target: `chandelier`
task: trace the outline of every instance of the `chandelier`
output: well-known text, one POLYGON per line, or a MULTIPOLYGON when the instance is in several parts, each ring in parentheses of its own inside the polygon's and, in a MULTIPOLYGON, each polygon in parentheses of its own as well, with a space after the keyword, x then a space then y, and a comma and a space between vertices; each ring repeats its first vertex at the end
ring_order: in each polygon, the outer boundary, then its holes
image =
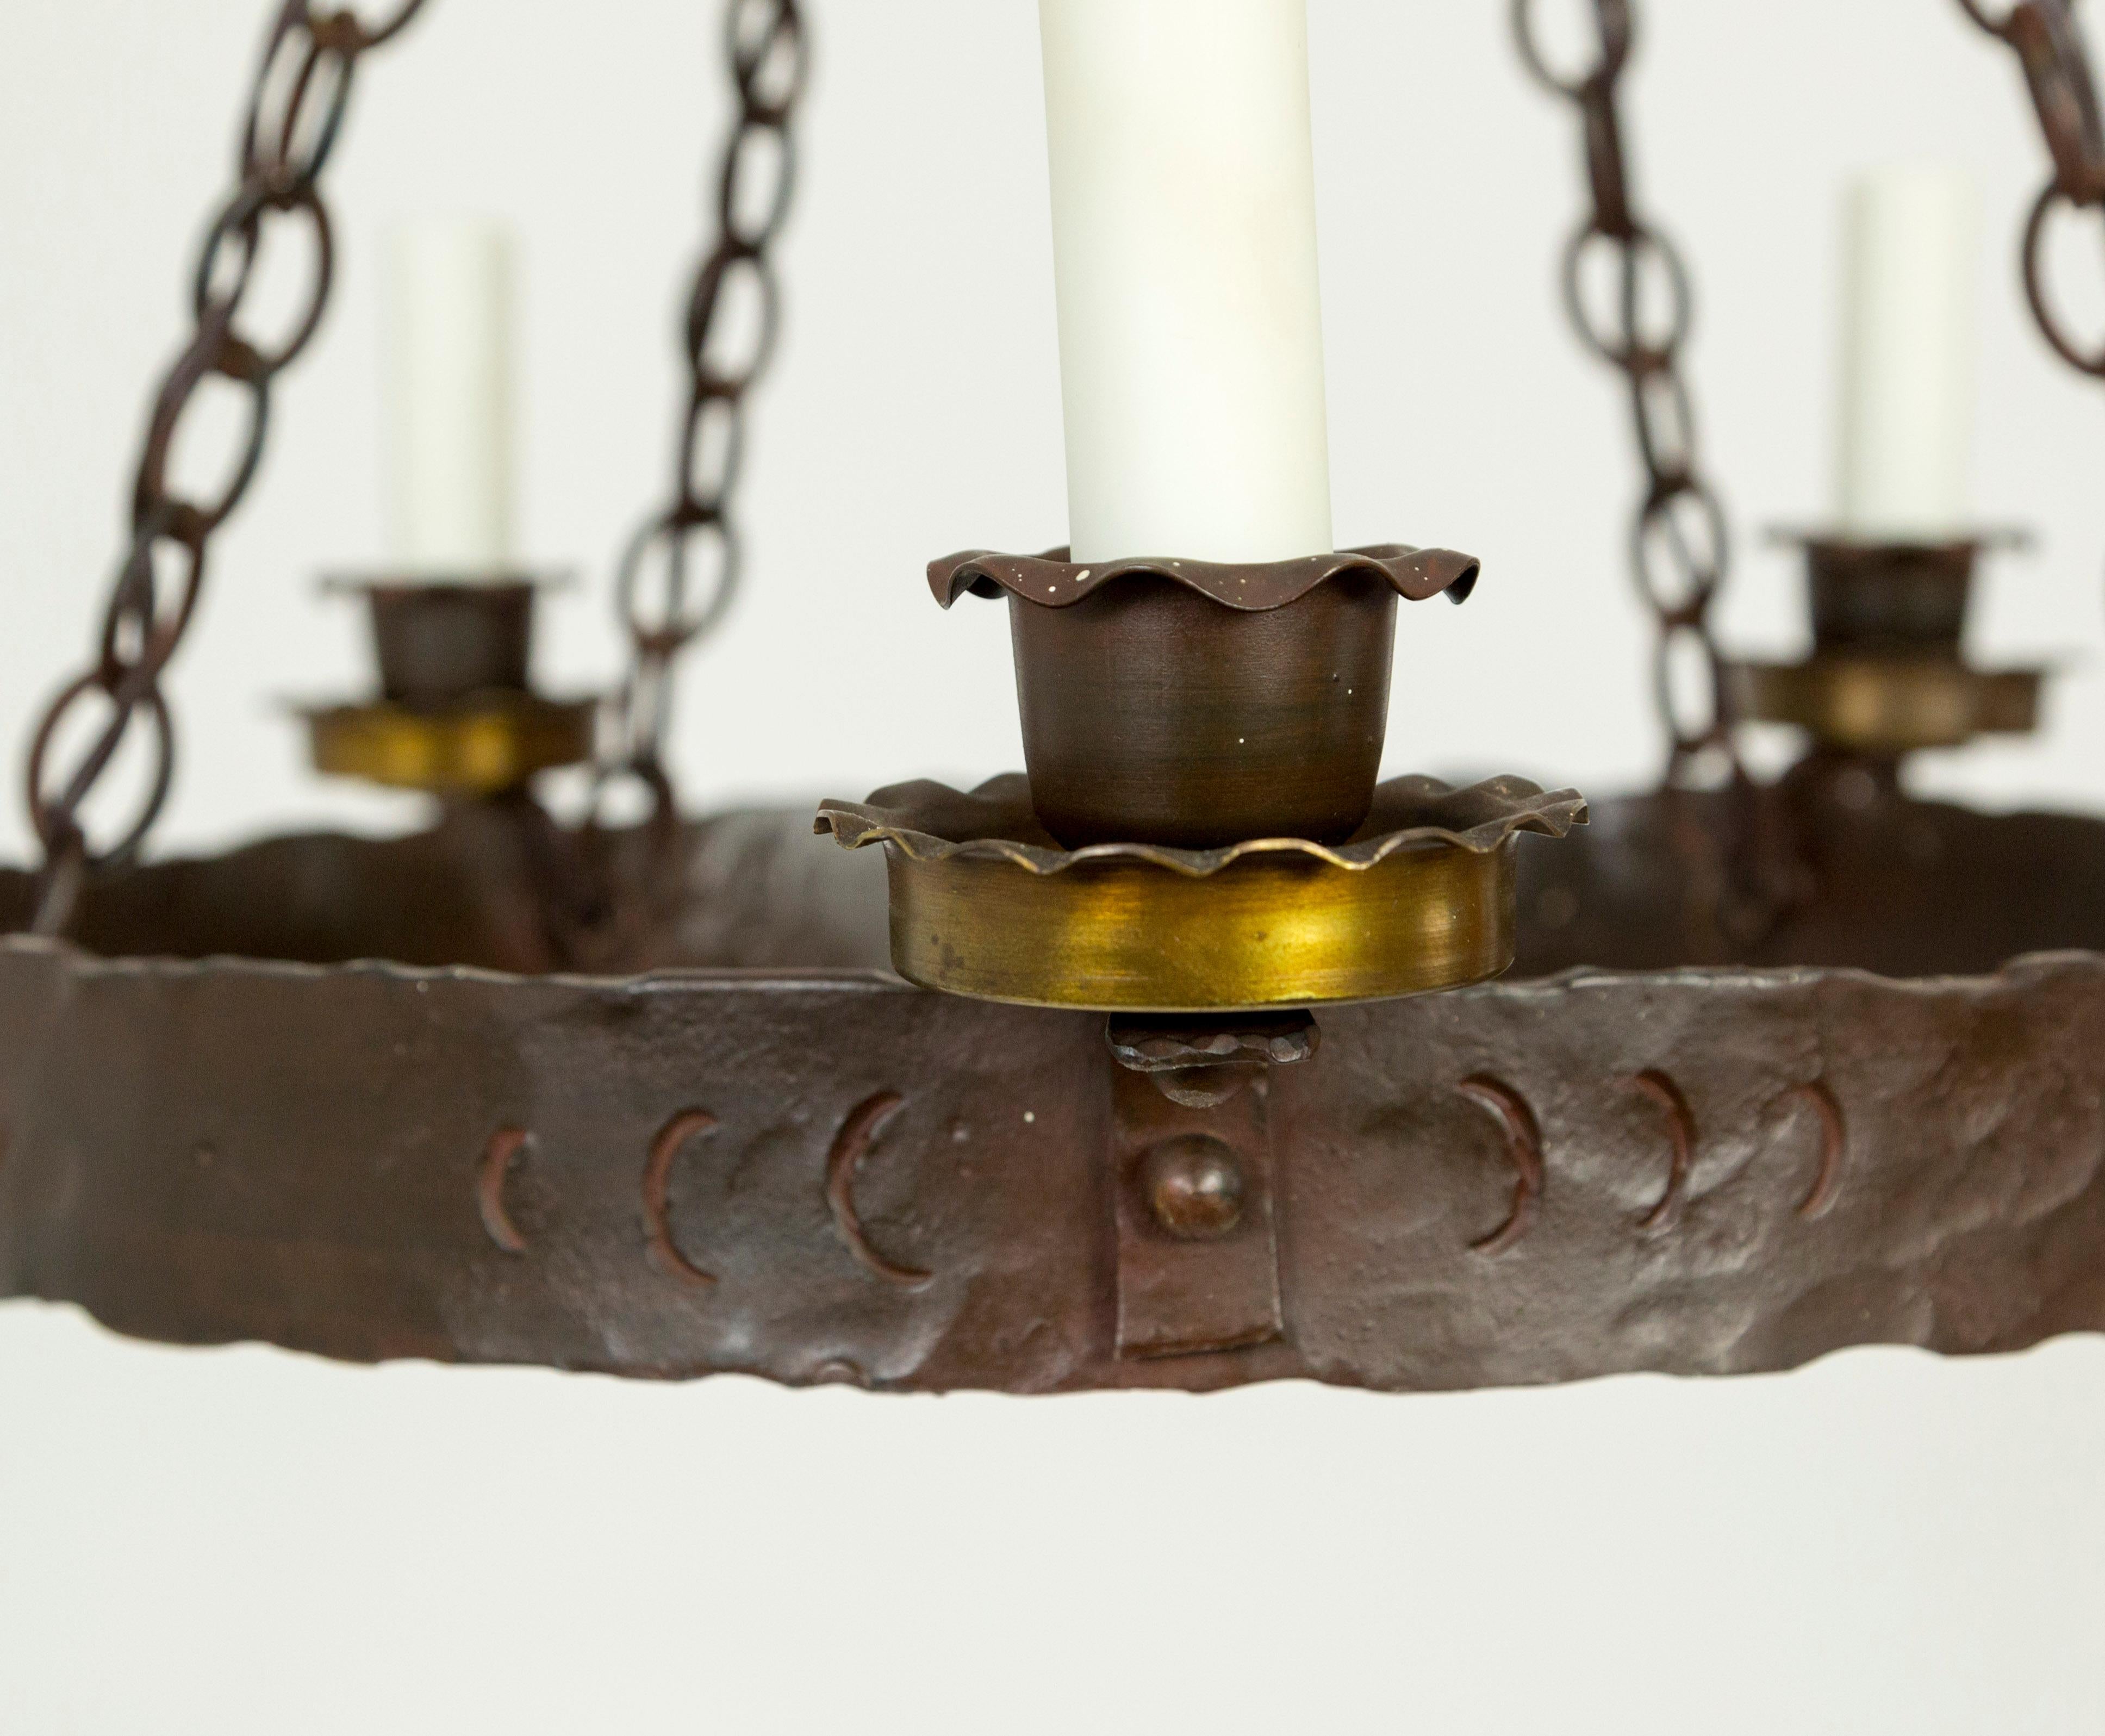
MULTIPOLYGON (((665 490, 628 540, 613 580, 628 664, 603 700, 543 692, 530 657, 540 580, 488 562, 346 581, 371 617, 375 691, 306 714, 316 768, 434 798, 435 823, 390 841, 287 835, 205 860, 149 860, 144 848, 175 776, 177 727, 162 680, 194 623, 214 537, 258 477, 275 382, 317 333, 329 299, 333 232, 321 190, 369 53, 393 52, 422 0, 374 20, 284 0, 241 122, 239 178, 208 223, 192 280, 193 328, 154 397, 101 630, 29 743, 27 791, 41 861, 0 877, 0 1294, 77 1302, 118 1331, 176 1344, 260 1340, 360 1362, 411 1356, 688 1378, 722 1371, 888 1390, 1214 1388, 1294 1376, 1395 1391, 1564 1380, 1632 1369, 1718 1375, 1787 1368, 1851 1344, 1998 1352, 2105 1325, 2105 1104, 2089 1058, 2105 1040, 2105 822, 2079 816, 1982 814, 1906 793, 1906 756, 2033 726, 2040 672, 1976 668, 1963 641, 1984 535, 1949 519, 1933 365, 1906 344, 1938 218, 1933 190, 1872 189, 1859 228, 1850 521, 1803 537, 1812 652, 1792 664, 1735 658, 1714 630, 1729 539, 1685 378, 1692 275, 1638 199, 1620 112, 1634 34, 1632 0, 1592 0, 1592 59, 1571 72, 1540 50, 1530 0, 1513 7, 1522 58, 1579 120, 1589 203, 1561 266, 1578 337, 1625 382, 1642 480, 1631 539, 1669 749, 1656 788, 1601 802, 1521 777, 1378 781, 1398 614, 1499 582, 1467 553, 1408 543, 1330 546, 1305 83, 1285 6, 1218 30, 1193 89, 1148 105, 1147 43, 1102 7, 1048 4, 1046 36, 1073 546, 1039 553, 968 549, 929 564, 933 604, 1008 612, 1027 767, 968 792, 909 780, 799 820, 682 814, 664 751, 679 662, 722 627, 743 570, 735 490, 782 302, 771 249, 791 208, 807 27, 798 0, 731 0, 725 34, 737 109, 682 334, 688 395, 665 490), (177 490, 171 456, 205 387, 241 394, 248 433, 215 492, 177 490), (268 342, 248 322, 264 253, 307 230, 307 298, 268 342), (87 807, 127 742, 151 757, 135 812, 104 829, 87 807), (1766 781, 1742 756, 1749 723, 1792 725, 1806 749, 1766 781), (545 774, 582 767, 589 795, 574 815, 547 799, 545 774), (1196 168, 1149 144, 1178 125, 1204 136, 1196 168), (1266 294, 1221 266, 1256 242, 1266 294), (887 901, 873 902, 861 851, 882 852, 887 901)), ((2063 326, 2042 262, 2058 213, 2105 210, 2105 126, 2068 0, 1956 3, 2017 57, 2047 141, 2050 178, 2023 228, 2024 285, 2046 341, 2082 373, 2105 364, 2063 326)), ((478 484, 452 474, 431 511, 459 517, 478 484)))

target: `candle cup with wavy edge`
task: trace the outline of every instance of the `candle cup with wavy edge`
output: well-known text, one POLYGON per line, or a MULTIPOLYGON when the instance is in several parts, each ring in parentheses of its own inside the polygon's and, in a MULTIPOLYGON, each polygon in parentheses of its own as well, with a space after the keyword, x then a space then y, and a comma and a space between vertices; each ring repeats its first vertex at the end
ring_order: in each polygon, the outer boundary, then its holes
POLYGON ((1385 546, 1300 560, 1245 565, 1154 558, 1079 566, 1060 552, 1037 558, 972 553, 931 563, 931 588, 946 608, 962 593, 1008 598, 1026 760, 1035 809, 1048 831, 1066 846, 1134 842, 1203 849, 1276 835, 1332 843, 1349 837, 1369 812, 1385 738, 1397 602, 1444 594, 1459 603, 1473 589, 1479 563, 1455 552, 1385 546))

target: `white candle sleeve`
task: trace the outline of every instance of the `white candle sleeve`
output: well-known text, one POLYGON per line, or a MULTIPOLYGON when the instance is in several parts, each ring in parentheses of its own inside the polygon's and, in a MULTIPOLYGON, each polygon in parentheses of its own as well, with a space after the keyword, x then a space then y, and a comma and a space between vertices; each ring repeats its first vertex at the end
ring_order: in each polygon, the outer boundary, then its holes
POLYGON ((1328 552, 1332 540, 1304 0, 1040 0, 1071 543, 1079 561, 1154 555, 1254 562, 1328 552))
POLYGON ((1862 177, 1851 188, 1847 201, 1838 501, 1844 534, 1861 540, 1936 541, 1966 535, 1976 343, 1978 196, 1964 172, 1932 165, 1884 168, 1862 177))
POLYGON ((506 575, 512 564, 512 243, 507 230, 494 223, 428 219, 400 226, 387 238, 383 315, 385 464, 394 560, 407 573, 469 579, 506 575))

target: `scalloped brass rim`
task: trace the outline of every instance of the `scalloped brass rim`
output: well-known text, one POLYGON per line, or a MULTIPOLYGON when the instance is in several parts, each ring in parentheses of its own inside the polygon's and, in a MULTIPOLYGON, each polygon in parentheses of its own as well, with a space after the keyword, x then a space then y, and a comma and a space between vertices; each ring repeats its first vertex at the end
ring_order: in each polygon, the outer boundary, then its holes
POLYGON ((558 702, 525 695, 503 694, 472 699, 438 710, 414 709, 382 701, 308 712, 312 761, 318 771, 388 786, 450 795, 485 795, 516 788, 539 772, 588 760, 592 753, 597 701, 558 702))
POLYGON ((961 856, 919 859, 887 843, 892 961, 901 974, 922 987, 978 999, 1089 1010, 1202 1013, 1391 998, 1461 987, 1499 975, 1514 956, 1516 839, 1485 852, 1437 844, 1401 851, 1369 867, 1351 870, 1303 856, 1246 856, 1201 880, 1133 860, 1081 863, 1056 876, 1033 874, 1006 860, 961 856))
POLYGON ((1743 664, 1727 670, 1744 716, 1759 721, 1798 726, 1830 745, 1866 753, 1897 753, 1957 745, 1984 733, 2027 733, 2036 727, 2041 673, 2036 670, 1978 671, 1947 658, 1827 655, 1794 664, 1743 664))

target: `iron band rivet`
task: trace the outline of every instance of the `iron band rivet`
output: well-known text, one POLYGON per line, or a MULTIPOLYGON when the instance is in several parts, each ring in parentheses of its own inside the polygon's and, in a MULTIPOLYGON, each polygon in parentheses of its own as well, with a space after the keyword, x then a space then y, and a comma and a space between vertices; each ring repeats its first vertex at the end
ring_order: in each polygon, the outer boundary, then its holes
POLYGON ((1245 1200, 1242 1167, 1228 1144, 1209 1134, 1178 1135, 1155 1145, 1144 1155, 1139 1167, 1139 1181, 1156 1223, 1165 1233, 1182 1241, 1214 1240, 1230 1233, 1240 1220, 1245 1200))

